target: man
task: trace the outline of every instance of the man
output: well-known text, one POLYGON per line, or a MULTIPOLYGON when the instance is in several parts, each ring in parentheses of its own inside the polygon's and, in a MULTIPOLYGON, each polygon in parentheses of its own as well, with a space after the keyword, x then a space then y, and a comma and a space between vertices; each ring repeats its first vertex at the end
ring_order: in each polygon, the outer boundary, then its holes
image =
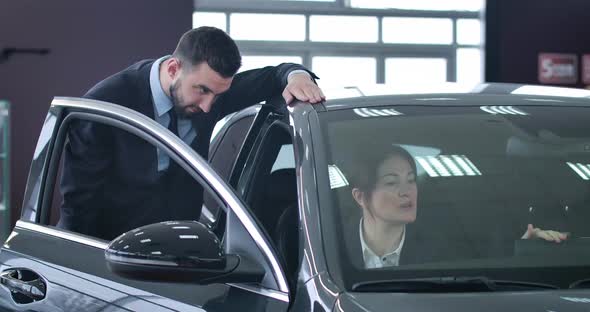
MULTIPOLYGON (((143 113, 169 129, 206 159, 208 155, 209 142, 214 125, 223 116, 282 93, 287 104, 296 99, 318 104, 325 97, 313 80, 316 76, 298 64, 282 64, 236 74, 241 64, 241 57, 235 43, 224 31, 211 27, 202 27, 187 32, 181 38, 173 54, 156 60, 144 60, 100 82, 87 93, 84 97, 115 103, 143 113)), ((94 122, 77 120, 71 123, 66 147, 61 185, 63 200, 58 227, 84 234, 109 240, 124 232, 143 225, 166 220, 196 220, 200 217, 203 193, 202 187, 163 152, 145 141, 126 132, 94 122)))

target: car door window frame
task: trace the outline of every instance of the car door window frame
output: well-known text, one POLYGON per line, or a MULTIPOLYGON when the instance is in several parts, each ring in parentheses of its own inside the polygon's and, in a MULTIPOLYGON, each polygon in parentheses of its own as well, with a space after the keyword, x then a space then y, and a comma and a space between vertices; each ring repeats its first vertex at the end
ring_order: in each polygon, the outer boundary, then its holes
MULTIPOLYGON (((293 134, 290 127, 287 122, 286 118, 287 114, 283 107, 279 107, 267 104, 263 105, 263 109, 257 117, 258 130, 252 132, 252 136, 246 139, 251 141, 249 151, 242 151, 240 157, 242 157, 244 163, 241 167, 241 174, 237 175, 235 184, 239 194, 248 205, 263 231, 267 231, 258 216, 259 208, 252 206, 257 202, 252 202, 255 198, 251 195, 257 190, 256 187, 260 182, 260 177, 262 173, 261 163, 270 160, 268 145, 283 135, 289 136, 290 143, 294 144, 293 134), (279 131, 284 133, 278 133, 279 131)), ((274 162, 279 155, 280 149, 284 143, 283 142, 277 146, 275 158, 271 160, 274 162)), ((272 169, 273 163, 268 164, 264 164, 263 167, 267 167, 269 175, 272 169)), ((275 250, 275 254, 279 254, 277 246, 273 243, 275 250)), ((286 273, 287 267, 283 261, 282 266, 286 273)), ((270 237, 275 233, 266 233, 270 237)), ((295 155, 293 152, 293 157, 295 161, 295 155)), ((301 250, 299 250, 299 256, 301 255, 301 250)), ((301 246, 295 246, 300 249, 301 246)))
MULTIPOLYGON (((258 170, 253 169, 259 163, 260 149, 267 141, 267 136, 269 131, 279 126, 293 139, 292 134, 289 130, 288 124, 285 118, 288 116, 284 102, 278 101, 274 99, 261 106, 257 114, 243 143, 230 174, 229 183, 236 190, 238 195, 246 202, 244 181, 251 181, 258 170)), ((246 204, 259 227, 261 231, 265 233, 270 242, 273 242, 269 234, 273 233, 266 233, 266 230, 253 212, 256 211, 250 205, 246 204)), ((270 245, 276 260, 280 260, 278 251, 274 243, 270 245)), ((286 272, 284 264, 280 261, 283 274, 286 272)), ((224 233, 225 236, 230 226, 229 221, 224 233)), ((220 216, 220 220, 230 220, 230 217, 222 218, 220 216)))
MULTIPOLYGON (((225 206, 225 203, 220 199, 220 195, 213 189, 211 185, 190 167, 187 162, 172 149, 156 137, 122 121, 107 117, 84 112, 72 111, 67 114, 60 124, 54 146, 63 147, 67 137, 68 126, 72 120, 81 120, 95 122, 126 131, 146 141, 161 150, 186 171, 203 186, 205 192, 216 195, 214 197, 218 205, 225 206)), ((51 153, 48 170, 44 184, 44 190, 53 190, 57 181, 57 174, 63 148, 53 149, 51 153)), ((42 224, 49 224, 49 214, 51 210, 53 192, 43 192, 43 197, 41 200, 41 214, 39 222, 42 224)))
MULTIPOLYGON (((247 123, 247 130, 242 137, 236 153, 221 163, 229 167, 227 172, 218 172, 223 179, 228 182, 237 160, 238 156, 251 129, 257 114, 260 110, 260 106, 256 105, 232 114, 225 117, 217 123, 223 123, 216 135, 212 137, 209 153, 209 162, 212 168, 217 171, 219 166, 216 161, 218 154, 225 143, 224 139, 228 139, 227 135, 236 135, 232 131, 236 130, 235 126, 245 126, 240 123, 247 123)), ((225 215, 226 211, 218 205, 215 207, 207 207, 210 201, 207 194, 204 194, 204 204, 201 219, 207 226, 219 236, 222 237, 225 230, 225 215), (211 217, 207 216, 208 213, 211 217)))
MULTIPOLYGON (((268 115, 274 112, 275 109, 272 105, 266 104, 254 107, 256 111, 253 122, 251 124, 248 132, 236 157, 229 175, 226 180, 226 183, 233 187, 236 192, 239 196, 243 197, 243 193, 238 188, 238 183, 242 178, 246 163, 258 142, 258 139, 260 135, 268 125, 266 124, 268 115)), ((218 223, 214 232, 216 234, 220 237, 224 237, 226 229, 227 213, 226 211, 220 211, 218 218, 218 223)), ((250 107, 236 113, 236 117, 243 112, 253 108, 250 107)), ((220 133, 215 137, 218 138, 220 133)))
MULTIPOLYGON (((263 233, 257 226, 254 220, 241 200, 200 156, 177 137, 148 117, 130 109, 118 105, 102 102, 100 106, 96 106, 96 101, 84 99, 66 98, 56 98, 51 107, 63 107, 65 114, 64 118, 60 118, 59 128, 53 131, 58 131, 57 138, 53 140, 52 148, 46 162, 51 172, 42 171, 41 184, 46 190, 48 186, 55 186, 57 171, 67 131, 67 127, 70 119, 80 116, 92 121, 96 121, 125 130, 146 140, 157 147, 162 149, 185 170, 202 185, 205 190, 215 195, 217 201, 232 210, 258 250, 252 252, 260 254, 267 263, 266 268, 279 288, 277 292, 270 288, 249 287, 258 290, 262 295, 271 293, 273 297, 288 301, 288 289, 286 279, 280 267, 278 259, 271 246, 269 239, 265 239, 263 233)), ((31 223, 31 228, 37 231, 47 229, 46 234, 63 238, 69 239, 99 248, 106 246, 105 241, 99 239, 45 226, 50 218, 43 216, 44 223, 39 222, 40 217, 38 213, 36 219, 37 224, 31 223)), ((37 204, 37 209, 41 208, 41 214, 46 214, 51 204, 52 193, 43 192, 41 200, 37 204)), ((24 219, 20 224, 26 227, 28 222, 24 219)))
POLYGON ((242 147, 237 157, 229 178, 229 183, 237 192, 241 196, 243 196, 243 190, 240 190, 238 182, 245 176, 249 174, 245 169, 251 158, 251 153, 255 152, 260 140, 261 135, 263 135, 270 124, 268 118, 272 115, 276 115, 275 110, 277 109, 270 104, 263 104, 259 112, 258 112, 242 145, 242 147))
MULTIPOLYGON (((268 151, 269 144, 275 143, 274 140, 281 134, 277 134, 278 131, 282 131, 291 138, 291 144, 293 139, 288 128, 280 119, 280 115, 271 114, 267 118, 267 124, 260 135, 253 149, 254 152, 248 160, 245 166, 247 169, 238 183, 238 187, 241 191, 240 193, 248 204, 252 199, 253 190, 258 186, 251 182, 254 180, 257 184, 260 178, 262 167, 268 167, 268 172, 270 173, 274 164, 274 162, 270 164, 262 164, 267 161, 273 158, 268 154, 272 151, 268 151)), ((277 147, 275 161, 283 144, 275 146, 277 147)))

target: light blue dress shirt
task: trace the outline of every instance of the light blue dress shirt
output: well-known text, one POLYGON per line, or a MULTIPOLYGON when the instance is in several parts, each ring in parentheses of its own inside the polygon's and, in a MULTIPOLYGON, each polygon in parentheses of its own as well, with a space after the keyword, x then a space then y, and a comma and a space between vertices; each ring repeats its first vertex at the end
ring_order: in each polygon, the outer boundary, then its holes
MULTIPOLYGON (((153 63, 150 72, 150 87, 154 105, 155 120, 164 127, 168 128, 170 121, 170 116, 169 111, 173 108, 173 104, 171 100, 164 91, 161 85, 159 77, 159 72, 160 64, 171 56, 164 56, 153 63)), ((196 136, 196 131, 193 126, 191 120, 186 118, 181 118, 179 115, 178 120, 178 135, 184 142, 190 145, 196 136)), ((167 169, 169 165, 170 159, 168 155, 160 149, 157 149, 158 171, 163 171, 167 169)))

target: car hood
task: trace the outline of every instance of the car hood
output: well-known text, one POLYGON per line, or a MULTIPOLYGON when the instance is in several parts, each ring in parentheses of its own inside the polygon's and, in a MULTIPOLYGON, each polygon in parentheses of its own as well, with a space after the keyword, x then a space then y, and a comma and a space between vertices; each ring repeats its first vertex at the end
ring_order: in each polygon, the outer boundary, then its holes
POLYGON ((334 311, 453 311, 474 311, 481 312, 488 311, 492 312, 503 311, 557 312, 572 311, 590 311, 590 290, 565 290, 561 291, 510 292, 488 293, 438 294, 414 294, 392 293, 346 293, 341 295, 336 304, 334 311))

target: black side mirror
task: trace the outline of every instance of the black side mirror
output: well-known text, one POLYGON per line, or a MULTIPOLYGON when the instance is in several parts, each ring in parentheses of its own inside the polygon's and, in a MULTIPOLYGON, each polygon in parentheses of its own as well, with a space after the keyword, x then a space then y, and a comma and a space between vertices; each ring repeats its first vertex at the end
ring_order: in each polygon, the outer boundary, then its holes
POLYGON ((202 223, 195 221, 169 221, 147 225, 125 233, 116 238, 110 243, 105 251, 105 256, 108 268, 117 275, 132 279, 154 281, 183 282, 190 282, 202 284, 233 282, 260 282, 264 275, 264 271, 260 265, 244 257, 237 255, 226 255, 222 249, 219 239, 207 228, 202 223))

